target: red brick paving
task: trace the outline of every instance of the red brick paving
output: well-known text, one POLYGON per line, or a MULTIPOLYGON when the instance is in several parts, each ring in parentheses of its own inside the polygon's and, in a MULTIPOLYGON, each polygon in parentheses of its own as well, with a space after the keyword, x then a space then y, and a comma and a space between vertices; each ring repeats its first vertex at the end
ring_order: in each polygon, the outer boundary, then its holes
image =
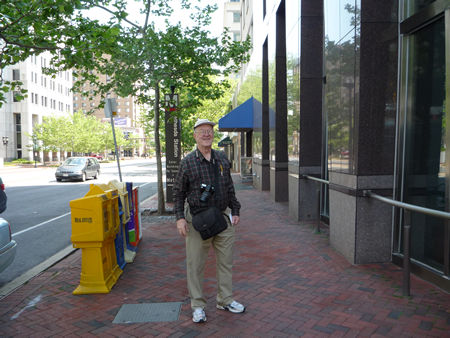
POLYGON ((376 264, 353 266, 329 246, 327 232, 315 234, 315 224, 298 223, 289 218, 287 204, 270 202, 269 193, 248 189, 237 190, 238 197, 242 204, 241 223, 238 227, 235 255, 234 280, 235 298, 247 306, 246 314, 236 315, 215 309, 215 281, 214 258, 210 255, 205 275, 205 293, 208 300, 207 316, 208 322, 200 325, 192 323, 185 274, 185 256, 184 241, 177 233, 173 221, 166 218, 144 218, 143 237, 134 262, 125 266, 124 272, 109 294, 75 296, 71 293, 79 284, 82 252, 77 251, 36 277, 0 301, 0 337, 52 336, 65 337, 142 337, 146 336, 179 337, 293 337, 297 336, 312 337, 322 336, 345 337, 365 336, 382 337, 450 337, 450 295, 428 283, 412 276, 410 297, 401 297, 402 270, 392 264, 376 264), (159 302, 183 302, 178 321, 156 323, 112 324, 122 304, 153 303, 159 302))

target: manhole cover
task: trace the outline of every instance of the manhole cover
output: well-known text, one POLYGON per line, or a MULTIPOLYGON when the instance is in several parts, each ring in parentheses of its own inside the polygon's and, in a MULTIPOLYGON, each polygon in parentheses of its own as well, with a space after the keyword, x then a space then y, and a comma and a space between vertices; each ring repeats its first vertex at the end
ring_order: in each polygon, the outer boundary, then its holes
POLYGON ((179 313, 181 308, 181 302, 170 302, 166 303, 128 304, 123 304, 118 313, 113 321, 114 324, 127 323, 159 322, 164 322, 177 321, 179 317, 179 313))

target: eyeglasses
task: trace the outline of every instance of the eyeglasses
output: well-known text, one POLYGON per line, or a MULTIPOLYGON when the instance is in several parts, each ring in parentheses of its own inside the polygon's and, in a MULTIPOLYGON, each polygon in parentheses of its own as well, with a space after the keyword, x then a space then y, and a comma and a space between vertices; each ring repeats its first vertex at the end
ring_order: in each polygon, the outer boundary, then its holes
POLYGON ((206 135, 211 135, 215 132, 212 130, 197 130, 195 131, 197 134, 206 135))

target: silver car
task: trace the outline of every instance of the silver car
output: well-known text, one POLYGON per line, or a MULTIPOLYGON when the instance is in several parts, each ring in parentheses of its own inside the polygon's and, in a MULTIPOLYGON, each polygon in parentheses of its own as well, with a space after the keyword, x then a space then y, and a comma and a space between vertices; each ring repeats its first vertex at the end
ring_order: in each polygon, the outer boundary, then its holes
POLYGON ((55 173, 56 180, 59 182, 64 179, 71 180, 79 180, 84 181, 89 178, 97 179, 100 174, 100 165, 97 159, 93 157, 70 157, 59 167, 58 167, 55 173))
MULTIPOLYGON (((16 253, 17 243, 12 238, 11 230, 10 225, 4 218, 0 218, 0 272, 6 269, 13 261, 15 257, 16 253)), ((6 210, 6 197, 5 188, 2 180, 0 176, 0 213, 6 210)))

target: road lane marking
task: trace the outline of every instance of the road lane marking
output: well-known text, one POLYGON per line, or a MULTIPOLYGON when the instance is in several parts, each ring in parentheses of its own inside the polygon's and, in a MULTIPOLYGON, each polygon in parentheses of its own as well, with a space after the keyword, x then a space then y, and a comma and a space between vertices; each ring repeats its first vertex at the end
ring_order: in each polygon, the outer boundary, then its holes
POLYGON ((23 230, 16 233, 12 234, 12 237, 14 237, 39 227, 56 220, 71 214, 71 212, 68 212, 68 213, 61 215, 52 219, 48 220, 36 225, 23 230))

